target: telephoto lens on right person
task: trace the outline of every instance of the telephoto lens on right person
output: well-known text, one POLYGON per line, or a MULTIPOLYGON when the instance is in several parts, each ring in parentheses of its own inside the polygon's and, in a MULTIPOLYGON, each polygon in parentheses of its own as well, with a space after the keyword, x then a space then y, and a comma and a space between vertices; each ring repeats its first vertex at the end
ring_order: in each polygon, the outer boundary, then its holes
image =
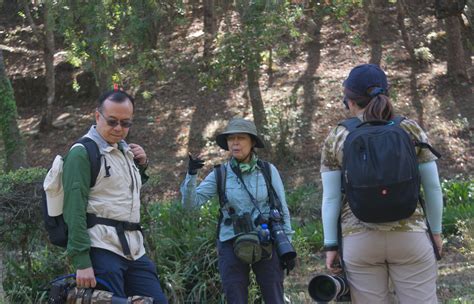
POLYGON ((348 283, 346 279, 342 276, 335 276, 323 274, 319 274, 312 278, 308 286, 308 291, 312 299, 318 302, 343 301, 350 301, 350 292, 348 283))

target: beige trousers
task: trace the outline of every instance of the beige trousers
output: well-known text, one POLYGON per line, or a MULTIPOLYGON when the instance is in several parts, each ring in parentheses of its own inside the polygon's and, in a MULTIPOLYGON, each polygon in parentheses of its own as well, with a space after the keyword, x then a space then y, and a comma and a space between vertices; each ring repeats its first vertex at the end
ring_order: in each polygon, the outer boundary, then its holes
POLYGON ((352 302, 357 304, 366 303, 392 303, 389 293, 389 279, 392 281, 396 296, 400 304, 426 303, 438 303, 436 292, 437 266, 432 244, 427 234, 423 232, 399 232, 368 231, 353 234, 343 238, 343 253, 347 276, 350 286, 352 302))

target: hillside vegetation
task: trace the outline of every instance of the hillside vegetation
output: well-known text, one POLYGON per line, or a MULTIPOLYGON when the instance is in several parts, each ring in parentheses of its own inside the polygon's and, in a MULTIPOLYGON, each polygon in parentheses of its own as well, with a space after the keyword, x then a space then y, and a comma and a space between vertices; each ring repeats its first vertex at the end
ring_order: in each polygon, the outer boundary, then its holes
MULTIPOLYGON (((126 1, 119 3, 103 1, 75 6, 73 1, 47 1, 29 4, 29 12, 16 1, 0 1, 0 48, 3 52, 6 73, 12 84, 18 113, 18 125, 25 143, 27 167, 48 168, 56 154, 65 154, 73 142, 84 134, 94 121, 94 111, 98 94, 116 83, 136 97, 134 123, 127 141, 143 145, 150 161, 150 180, 143 190, 144 212, 148 249, 158 266, 169 296, 179 303, 190 301, 209 303, 221 301, 214 243, 217 208, 215 201, 195 214, 185 214, 178 205, 180 184, 185 175, 188 153, 201 156, 206 162, 198 177, 203 178, 214 166, 227 158, 227 154, 215 144, 215 137, 233 116, 254 119, 269 148, 258 152, 277 166, 284 181, 296 232, 295 242, 300 258, 298 266, 286 284, 291 303, 311 303, 305 286, 314 273, 325 271, 323 265, 319 166, 321 146, 330 129, 347 116, 342 103, 342 83, 352 67, 361 63, 376 62, 386 70, 390 84, 390 96, 397 113, 417 120, 427 132, 432 144, 443 156, 438 162, 445 197, 444 228, 447 237, 445 258, 440 262, 440 281, 438 293, 441 300, 463 303, 473 301, 473 264, 474 168, 473 121, 474 115, 472 1, 468 1, 463 13, 437 20, 431 1, 354 1, 350 0, 314 1, 126 1), (45 52, 48 26, 53 26, 53 65, 55 86, 53 102, 45 52), (459 26, 459 43, 464 49, 460 71, 453 68, 453 38, 451 29, 459 26), (49 18, 45 13, 45 5, 51 5, 49 18)), ((36 190, 45 172, 37 168, 31 172, 6 175, 0 183, 0 209, 4 214, 0 221, 6 266, 4 289, 12 303, 42 302, 41 286, 53 275, 70 271, 63 252, 48 245, 39 223, 39 200, 36 190), (13 202, 18 202, 21 211, 15 211, 13 202)), ((258 293, 254 286, 250 296, 257 301, 258 293)))

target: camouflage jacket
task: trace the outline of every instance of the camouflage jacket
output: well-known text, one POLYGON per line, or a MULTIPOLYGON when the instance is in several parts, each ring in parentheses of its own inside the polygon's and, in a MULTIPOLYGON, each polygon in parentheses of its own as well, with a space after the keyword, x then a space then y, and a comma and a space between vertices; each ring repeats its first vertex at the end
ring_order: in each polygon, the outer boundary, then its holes
MULTIPOLYGON (((388 231, 424 231, 427 229, 425 224, 423 211, 420 205, 410 218, 399 221, 384 223, 369 223, 359 220, 352 212, 344 196, 341 213, 342 235, 346 236, 354 233, 371 230, 388 231)), ((322 149, 321 162, 321 172, 335 171, 342 170, 343 150, 344 142, 349 132, 345 127, 339 125, 331 130, 325 141, 322 149)), ((421 142, 429 143, 427 135, 419 125, 414 120, 406 119, 401 122, 401 127, 410 134, 414 140, 421 142)), ((417 158, 419 163, 429 162, 438 159, 433 155, 429 149, 423 149, 416 147, 417 158)))

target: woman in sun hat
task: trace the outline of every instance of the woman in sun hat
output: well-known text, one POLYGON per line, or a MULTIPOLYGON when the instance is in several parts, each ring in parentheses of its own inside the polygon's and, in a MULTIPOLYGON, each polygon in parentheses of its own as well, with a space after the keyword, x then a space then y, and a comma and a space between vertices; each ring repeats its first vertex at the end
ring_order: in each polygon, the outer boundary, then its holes
MULTIPOLYGON (((256 153, 255 148, 264 148, 264 144, 257 132, 255 125, 252 121, 241 118, 234 118, 228 124, 225 130, 216 137, 216 142, 218 146, 229 152, 229 160, 217 167, 197 186, 196 177, 197 170, 203 166, 204 162, 190 155, 187 175, 181 186, 182 201, 183 205, 190 208, 202 205, 218 195, 221 206, 218 227, 218 265, 224 291, 228 303, 244 304, 248 302, 248 288, 250 281, 249 277, 250 269, 254 272, 265 303, 284 303, 283 292, 284 269, 288 271, 294 267, 294 254, 291 259, 281 260, 275 245, 261 239, 266 232, 265 227, 273 227, 269 219, 271 211, 277 209, 276 214, 281 216, 280 223, 287 237, 291 240, 292 231, 289 212, 285 198, 284 186, 278 171, 274 165, 260 160, 256 153), (278 204, 271 207, 270 196, 276 193, 278 204)), ((274 223, 273 230, 278 226, 274 223)))
MULTIPOLYGON (((323 190, 322 215, 326 256, 326 267, 333 273, 341 273, 338 261, 342 252, 342 265, 349 283, 352 303, 389 303, 389 279, 393 282, 395 293, 400 303, 437 303, 436 287, 437 271, 436 255, 440 255, 442 251, 441 224, 443 203, 436 162, 437 154, 428 144, 428 136, 415 121, 396 116, 388 95, 388 81, 385 73, 379 66, 372 64, 362 64, 353 68, 343 84, 344 104, 353 118, 342 123, 331 130, 322 148, 321 171, 323 190), (371 123, 391 127, 397 125, 409 135, 408 142, 419 144, 412 149, 417 162, 412 166, 419 169, 419 176, 413 177, 413 182, 421 182, 426 198, 426 216, 434 239, 430 241, 424 213, 419 204, 418 195, 414 199, 415 212, 400 220, 374 223, 361 220, 352 207, 355 200, 347 191, 342 195, 341 189, 350 184, 347 175, 350 171, 344 162, 349 162, 343 155, 351 151, 345 143, 348 139, 349 129, 362 129, 361 122, 380 121, 371 123), (338 229, 341 229, 342 237, 338 237, 338 229), (345 122, 351 122, 353 127, 345 122)), ((363 158, 367 165, 376 162, 368 151, 363 158)), ((386 163, 382 166, 400 166, 399 160, 395 159, 390 163, 386 163)), ((390 190, 383 188, 380 193, 381 196, 387 195, 390 190)))

